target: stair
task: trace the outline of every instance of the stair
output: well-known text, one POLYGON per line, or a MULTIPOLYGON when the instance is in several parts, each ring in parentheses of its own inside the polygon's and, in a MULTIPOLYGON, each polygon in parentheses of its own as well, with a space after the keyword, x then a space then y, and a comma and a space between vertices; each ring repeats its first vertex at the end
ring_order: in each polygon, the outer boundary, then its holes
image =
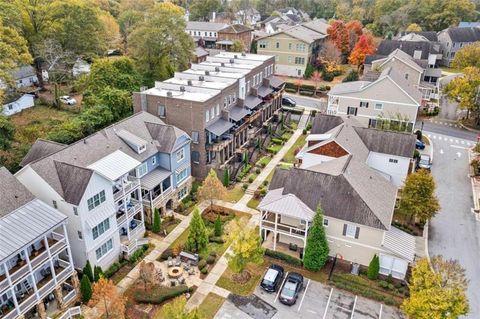
POLYGON ((251 188, 247 188, 245 192, 245 194, 252 195, 254 195, 255 191, 250 189, 251 188))

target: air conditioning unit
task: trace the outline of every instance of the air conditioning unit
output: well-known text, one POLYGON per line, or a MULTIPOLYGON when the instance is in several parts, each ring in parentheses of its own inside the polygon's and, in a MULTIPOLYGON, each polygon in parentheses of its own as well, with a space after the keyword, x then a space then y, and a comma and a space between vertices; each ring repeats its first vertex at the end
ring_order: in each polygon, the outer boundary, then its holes
POLYGON ((181 92, 185 92, 185 87, 184 86, 180 86, 180 90, 181 92))
POLYGON ((230 59, 230 63, 233 64, 234 64, 235 60, 234 62, 234 59, 230 59))
POLYGON ((167 91, 167 97, 172 97, 173 95, 174 94, 170 91, 167 91))
POLYGON ((207 69, 205 72, 205 75, 210 75, 210 73, 207 69))
POLYGON ((192 86, 192 80, 188 80, 187 83, 188 86, 192 86))
POLYGON ((220 68, 218 66, 216 67, 215 68, 215 72, 220 72, 220 68))
POLYGON ((204 81, 204 79, 205 81, 204 76, 199 76, 199 81, 204 81))

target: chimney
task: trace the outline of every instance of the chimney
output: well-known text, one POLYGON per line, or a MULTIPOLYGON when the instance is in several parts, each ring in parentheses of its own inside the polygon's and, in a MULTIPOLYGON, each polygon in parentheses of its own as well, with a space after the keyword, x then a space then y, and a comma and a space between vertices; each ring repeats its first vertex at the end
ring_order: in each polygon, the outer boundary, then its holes
POLYGON ((192 80, 188 80, 187 83, 188 86, 192 86, 192 80))
POLYGON ((234 55, 234 59, 237 59, 238 57, 238 55, 234 55))
POLYGON ((223 62, 221 62, 221 66, 224 67, 225 67, 225 63, 223 62))
POLYGON ((230 63, 233 64, 234 64, 235 60, 234 62, 234 59, 230 59, 230 63))
POLYGON ((172 97, 173 95, 174 94, 170 91, 167 91, 167 97, 172 97))

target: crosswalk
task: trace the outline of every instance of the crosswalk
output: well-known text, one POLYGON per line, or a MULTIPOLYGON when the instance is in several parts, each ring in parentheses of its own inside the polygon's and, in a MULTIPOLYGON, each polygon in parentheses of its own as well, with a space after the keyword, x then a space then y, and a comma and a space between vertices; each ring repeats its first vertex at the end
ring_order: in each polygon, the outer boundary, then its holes
POLYGON ((443 141, 452 143, 460 145, 467 147, 470 147, 474 145, 475 144, 474 142, 461 139, 452 137, 434 134, 429 134, 431 133, 427 134, 426 134, 428 138, 432 139, 433 141, 437 140, 438 141, 443 141))
POLYGON ((455 127, 457 128, 461 126, 453 122, 452 124, 452 122, 442 121, 430 120, 430 122, 436 124, 443 125, 451 127, 455 127))

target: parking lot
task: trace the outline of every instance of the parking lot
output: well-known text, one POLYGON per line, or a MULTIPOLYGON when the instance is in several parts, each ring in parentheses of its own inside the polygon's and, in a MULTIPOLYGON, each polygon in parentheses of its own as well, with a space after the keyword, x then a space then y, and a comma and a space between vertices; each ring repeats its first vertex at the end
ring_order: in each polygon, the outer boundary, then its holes
MULTIPOLYGON (((295 305, 291 306, 283 305, 278 299, 278 293, 268 293, 257 287, 254 294, 277 310, 271 313, 268 318, 276 319, 287 318, 293 319, 297 318, 314 319, 353 319, 351 318, 361 319, 386 318, 390 319, 405 318, 398 309, 343 291, 327 286, 315 281, 310 280, 306 278, 304 284, 304 289, 300 294, 295 305)), ((235 307, 234 302, 228 301, 224 305, 217 315, 215 319, 222 319, 231 318, 232 310, 235 307)), ((241 318, 255 318, 250 316, 246 315, 244 316, 234 316, 241 318)))

